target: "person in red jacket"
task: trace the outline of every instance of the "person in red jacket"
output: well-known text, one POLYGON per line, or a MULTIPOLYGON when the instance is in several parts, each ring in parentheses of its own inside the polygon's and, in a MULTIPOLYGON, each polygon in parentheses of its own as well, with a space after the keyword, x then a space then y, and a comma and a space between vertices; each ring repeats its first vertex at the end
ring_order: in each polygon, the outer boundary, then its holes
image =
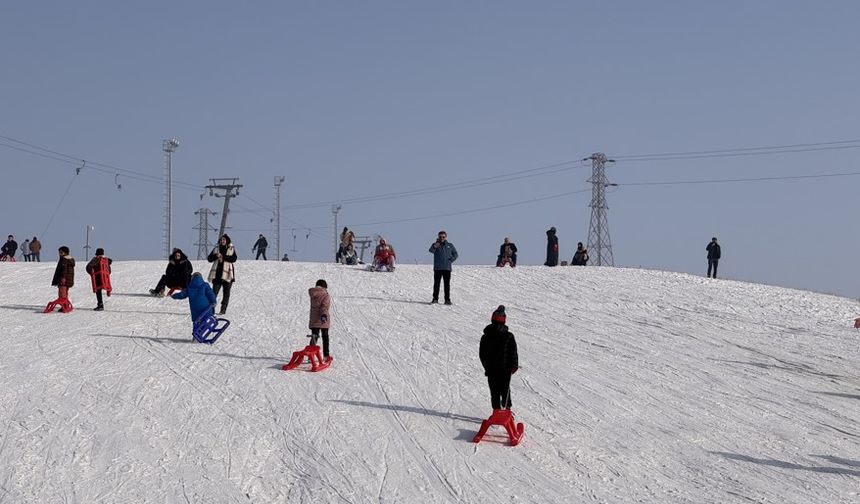
POLYGON ((93 311, 103 311, 104 307, 102 293, 103 289, 109 298, 112 290, 110 279, 112 259, 105 257, 105 253, 103 248, 97 248, 95 255, 85 267, 86 272, 91 276, 93 292, 96 294, 97 304, 93 311))
POLYGON ((394 271, 395 265, 396 254, 393 248, 387 242, 384 238, 380 237, 378 246, 376 247, 372 266, 375 271, 381 271, 382 267, 386 267, 388 271, 394 271))
POLYGON ((315 345, 318 338, 321 333, 323 344, 323 356, 325 361, 332 361, 329 351, 329 330, 331 326, 331 319, 330 315, 331 303, 331 299, 327 291, 327 284, 325 280, 320 279, 316 282, 315 287, 309 289, 310 305, 310 311, 309 328, 312 333, 311 344, 315 345))

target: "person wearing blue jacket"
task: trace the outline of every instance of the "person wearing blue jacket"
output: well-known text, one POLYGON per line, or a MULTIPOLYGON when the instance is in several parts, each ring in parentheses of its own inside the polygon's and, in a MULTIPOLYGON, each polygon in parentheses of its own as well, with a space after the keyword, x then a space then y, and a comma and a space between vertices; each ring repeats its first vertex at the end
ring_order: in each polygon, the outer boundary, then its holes
POLYGON ((179 300, 188 298, 192 319, 195 323, 206 315, 213 315, 217 299, 213 290, 207 282, 203 278, 200 272, 196 272, 192 276, 187 288, 172 295, 172 298, 179 300))
POLYGON ((450 297, 450 279, 453 262, 458 258, 458 254, 454 245, 447 241, 447 233, 444 231, 440 231, 436 240, 430 247, 429 252, 434 255, 434 278, 433 297, 431 303, 438 303, 440 283, 440 280, 444 280, 444 304, 448 305, 452 304, 450 297))

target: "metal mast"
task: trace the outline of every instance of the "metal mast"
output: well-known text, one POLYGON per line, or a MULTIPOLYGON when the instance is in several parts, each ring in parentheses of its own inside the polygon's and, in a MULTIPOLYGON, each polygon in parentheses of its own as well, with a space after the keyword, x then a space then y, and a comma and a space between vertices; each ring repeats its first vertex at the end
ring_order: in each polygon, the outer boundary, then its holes
POLYGON ((334 249, 336 255, 339 248, 340 244, 338 228, 337 219, 338 221, 338 214, 341 209, 341 205, 332 205, 331 210, 333 215, 334 223, 334 249))
POLYGON ((239 195, 239 188, 244 187, 238 183, 238 178, 212 178, 210 185, 205 186, 209 191, 210 196, 224 198, 224 202, 218 237, 222 236, 226 228, 227 219, 229 212, 229 205, 230 199, 239 195), (223 194, 218 192, 223 190, 223 194))
POLYGON ((209 215, 215 216, 217 213, 207 208, 202 208, 194 212, 194 213, 199 219, 198 225, 192 228, 198 231, 198 242, 194 244, 198 246, 197 255, 198 260, 206 258, 213 245, 209 242, 209 230, 216 230, 215 228, 210 226, 208 220, 209 215))
POLYGON ((274 183, 275 196, 274 219, 273 221, 275 229, 276 249, 276 260, 280 260, 281 242, 280 238, 281 234, 280 216, 281 212, 281 187, 284 182, 285 178, 284 176, 274 176, 274 183))
POLYGON ((605 192, 606 187, 617 185, 608 183, 605 172, 605 165, 608 161, 614 164, 614 160, 607 159, 604 153, 595 153, 583 160, 591 160, 593 169, 592 176, 588 181, 592 183, 592 200, 590 206, 592 210, 588 239, 589 256, 594 260, 593 264, 599 266, 614 266, 614 261, 609 231, 607 214, 608 208, 605 192))
POLYGON ((163 237, 165 257, 169 257, 172 250, 172 169, 171 165, 172 159, 172 154, 179 145, 179 141, 175 138, 163 140, 164 164, 165 185, 164 204, 164 233, 163 237))

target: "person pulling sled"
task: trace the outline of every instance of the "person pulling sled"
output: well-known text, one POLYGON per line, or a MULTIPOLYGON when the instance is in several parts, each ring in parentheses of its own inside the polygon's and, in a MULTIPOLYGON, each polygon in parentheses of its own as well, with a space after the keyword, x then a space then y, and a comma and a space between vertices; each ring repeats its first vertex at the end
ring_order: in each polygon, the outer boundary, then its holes
POLYGON ((74 274, 75 262, 74 258, 70 256, 70 249, 66 246, 61 246, 58 250, 59 257, 52 281, 52 286, 58 287, 58 295, 57 299, 49 303, 44 311, 46 313, 52 312, 56 307, 60 307, 61 312, 66 313, 73 311, 73 306, 69 299, 69 289, 74 286, 74 274))
POLYGON ((96 254, 88 263, 85 268, 86 271, 91 277, 93 292, 96 294, 97 304, 93 311, 103 311, 104 307, 102 293, 103 289, 109 298, 111 296, 112 288, 110 281, 112 259, 105 257, 105 253, 103 248, 97 248, 96 254))

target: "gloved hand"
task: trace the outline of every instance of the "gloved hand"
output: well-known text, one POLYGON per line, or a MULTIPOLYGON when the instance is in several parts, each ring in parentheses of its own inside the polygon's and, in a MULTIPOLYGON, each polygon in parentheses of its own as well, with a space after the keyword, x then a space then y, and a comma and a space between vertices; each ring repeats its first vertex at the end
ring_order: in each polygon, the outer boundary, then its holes
POLYGON ((512 373, 510 374, 515 374, 517 372, 518 368, 518 366, 513 366, 510 371, 512 373))
POLYGON ((322 324, 326 324, 328 320, 328 316, 326 314, 322 314, 320 317, 320 320, 322 324))

